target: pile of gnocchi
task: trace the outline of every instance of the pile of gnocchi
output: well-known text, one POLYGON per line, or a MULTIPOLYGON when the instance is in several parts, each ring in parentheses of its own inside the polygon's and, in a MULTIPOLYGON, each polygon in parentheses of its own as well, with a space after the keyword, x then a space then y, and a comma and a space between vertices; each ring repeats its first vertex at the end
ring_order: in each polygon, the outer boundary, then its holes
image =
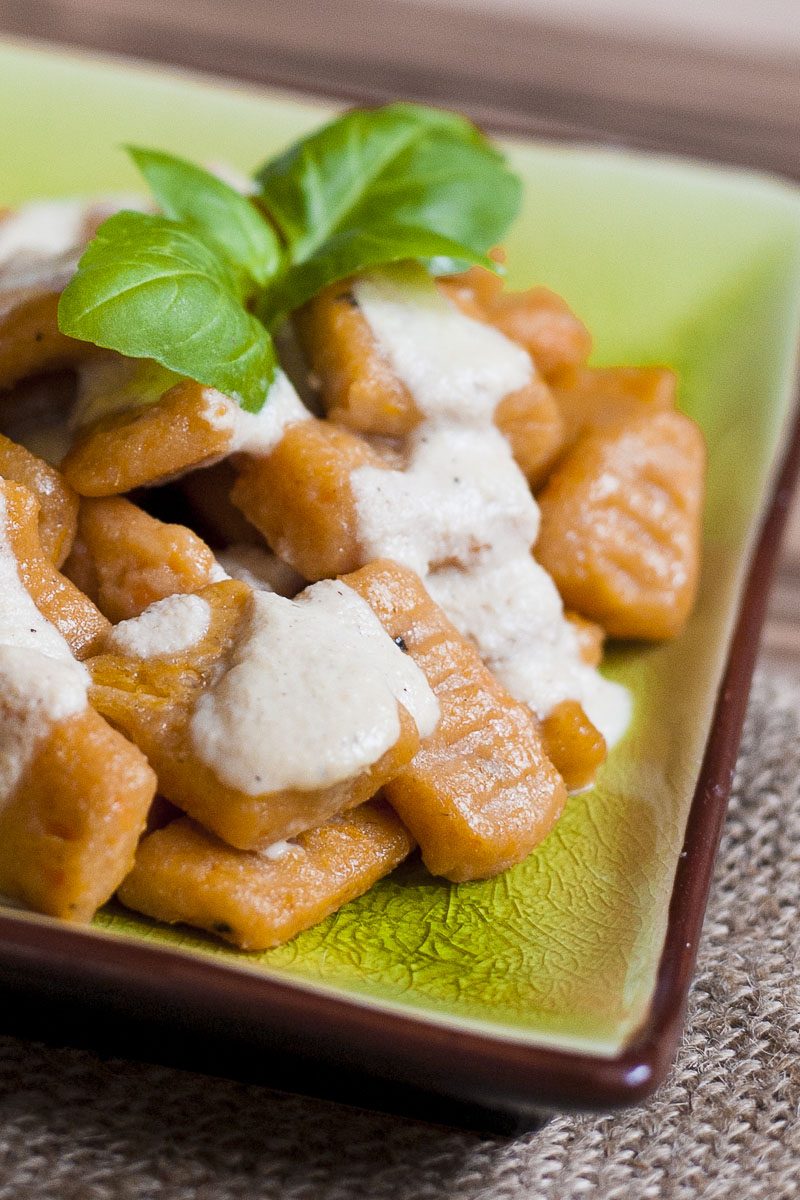
POLYGON ((631 719, 631 697, 598 672, 605 636, 659 640, 679 635, 692 609, 697 581, 706 451, 699 428, 675 407, 675 376, 667 367, 590 367, 590 333, 562 299, 542 287, 515 294, 484 267, 436 279, 419 263, 398 263, 331 284, 300 309, 280 334, 280 366, 259 413, 246 411, 227 395, 161 367, 66 337, 57 327, 57 301, 107 204, 66 207, 53 202, 0 214, 0 892, 10 900, 54 917, 86 923, 109 898, 160 921, 186 923, 250 951, 279 945, 364 892, 417 849, 430 873, 455 882, 488 878, 522 861, 554 828, 570 792, 588 787, 631 719))

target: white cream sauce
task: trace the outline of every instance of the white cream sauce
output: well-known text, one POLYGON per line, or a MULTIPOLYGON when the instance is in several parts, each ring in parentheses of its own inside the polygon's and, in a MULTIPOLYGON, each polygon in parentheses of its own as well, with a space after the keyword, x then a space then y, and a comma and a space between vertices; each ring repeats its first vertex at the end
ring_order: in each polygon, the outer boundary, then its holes
POLYGON ((281 840, 272 844, 259 852, 261 856, 271 861, 275 861, 281 859, 294 850, 299 848, 296 843, 286 840, 281 840))
POLYGON ((424 582, 433 599, 442 607, 459 630, 475 644, 492 672, 514 696, 526 703, 542 718, 563 701, 577 698, 591 721, 602 733, 611 746, 623 735, 631 717, 629 691, 603 679, 598 672, 583 662, 573 627, 563 617, 563 604, 551 576, 528 554, 512 558, 506 563, 483 563, 467 571, 454 567, 432 572, 424 582))
POLYGON ((493 327, 465 316, 457 307, 441 295, 423 268, 403 266, 363 275, 355 283, 354 292, 359 305, 392 368, 411 393, 420 412, 438 423, 450 421, 476 429, 491 426, 498 400, 530 383, 532 368, 530 356, 493 327))
POLYGON ((491 327, 467 317, 442 295, 422 268, 403 266, 369 274, 354 283, 355 297, 382 351, 425 418, 408 439, 408 465, 402 472, 361 466, 350 475, 357 504, 360 539, 368 558, 389 557, 418 571, 430 593, 464 635, 470 638, 499 681, 543 718, 563 699, 577 699, 610 746, 623 734, 631 716, 628 690, 608 681, 581 660, 578 644, 552 579, 531 557, 539 526, 539 509, 507 443, 494 424, 493 415, 500 400, 529 383, 533 367, 528 354, 491 327))
POLYGON ((294 597, 305 585, 306 581, 288 564, 262 546, 247 544, 235 544, 217 553, 217 558, 222 577, 235 579, 246 583, 256 590, 271 591, 286 597, 294 597))
POLYGON ((539 515, 522 472, 508 470, 509 448, 504 438, 493 425, 475 428, 450 422, 440 427, 427 420, 410 436, 411 451, 408 465, 403 471, 364 466, 351 473, 351 487, 358 506, 359 537, 369 559, 385 557, 411 567, 423 576, 440 564, 455 560, 466 565, 479 561, 499 543, 530 546, 538 533, 539 515))
POLYGON ((202 597, 192 594, 176 594, 153 603, 137 617, 121 621, 111 630, 106 643, 107 648, 123 655, 143 660, 176 656, 196 646, 208 633, 211 615, 210 605, 202 597))
POLYGON ((83 240, 86 222, 87 204, 84 199, 37 201, 24 205, 0 219, 0 264, 4 265, 15 260, 22 265, 22 260, 33 258, 43 259, 58 257, 80 246, 83 240))
POLYGON ((109 216, 123 208, 146 211, 148 205, 138 196, 116 195, 88 201, 80 198, 34 201, 0 217, 0 297, 6 289, 31 293, 61 290, 74 272, 79 258, 96 226, 109 216))
POLYGON ((35 259, 22 264, 16 259, 4 265, 0 262, 0 319, 4 319, 23 305, 49 294, 62 291, 74 273, 79 257, 78 252, 71 251, 52 259, 35 259))
POLYGON ((439 705, 419 667, 388 636, 370 607, 356 593, 340 582, 324 581, 309 588, 293 601, 264 591, 253 593, 243 633, 215 684, 198 701, 190 725, 193 748, 225 784, 252 796, 285 789, 310 790, 330 786, 356 775, 377 761, 396 741, 400 732, 398 702, 409 711, 423 737, 432 731, 439 717, 439 705))
POLYGON ((11 798, 27 765, 56 722, 82 712, 87 707, 88 671, 74 659, 66 640, 39 612, 20 578, 16 558, 7 535, 7 510, 4 496, 0 492, 0 806, 11 798))
POLYGON ((263 406, 258 413, 247 412, 233 399, 211 388, 204 389, 204 398, 207 404, 206 415, 217 429, 230 429, 231 437, 227 452, 231 453, 241 451, 265 456, 278 444, 288 426, 302 420, 309 419, 310 415, 284 371, 278 370, 263 406))
POLYGON ((219 561, 215 560, 209 569, 207 580, 208 583, 213 583, 225 581, 234 577, 226 571, 223 564, 219 561))

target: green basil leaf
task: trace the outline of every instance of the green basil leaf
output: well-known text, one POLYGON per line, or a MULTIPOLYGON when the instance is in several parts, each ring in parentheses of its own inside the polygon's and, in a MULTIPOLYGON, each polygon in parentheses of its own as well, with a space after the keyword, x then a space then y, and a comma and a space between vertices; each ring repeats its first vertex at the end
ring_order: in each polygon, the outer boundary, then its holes
POLYGON ((129 146, 127 150, 149 185, 165 216, 184 223, 202 239, 221 250, 233 264, 250 276, 254 282, 263 286, 277 269, 281 259, 281 250, 276 234, 256 205, 219 178, 198 166, 164 152, 129 146))
POLYGON ((309 300, 328 284, 371 267, 418 258, 463 262, 495 268, 496 264, 483 254, 475 253, 465 246, 430 230, 397 225, 386 230, 378 226, 372 229, 348 229, 334 235, 310 259, 294 266, 267 288, 257 310, 260 317, 270 328, 276 328, 289 313, 309 300))
POLYGON ((288 244, 294 261, 302 261, 344 224, 352 208, 381 172, 418 134, 418 123, 408 116, 403 105, 400 113, 393 105, 379 110, 354 110, 295 143, 260 169, 254 176, 262 188, 260 198, 288 244))
POLYGON ((397 104, 374 110, 354 110, 289 148, 257 172, 262 202, 287 242, 291 263, 307 262, 338 234, 381 227, 388 232, 393 226, 424 228, 463 244, 473 253, 484 253, 502 236, 516 212, 520 195, 520 181, 507 169, 502 156, 469 121, 454 114, 409 104, 397 104))
POLYGON ((247 411, 258 411, 264 403, 276 366, 275 350, 267 329, 241 304, 237 276, 222 256, 186 227, 165 217, 122 211, 103 223, 82 257, 77 272, 62 295, 59 307, 59 328, 68 335, 135 357, 152 358, 166 367, 230 395, 247 411))
POLYGON ((521 181, 508 168, 501 153, 484 138, 478 143, 455 137, 445 128, 435 128, 416 141, 378 178, 351 215, 353 225, 390 221, 432 229, 484 255, 502 240, 518 211, 521 199, 521 181))

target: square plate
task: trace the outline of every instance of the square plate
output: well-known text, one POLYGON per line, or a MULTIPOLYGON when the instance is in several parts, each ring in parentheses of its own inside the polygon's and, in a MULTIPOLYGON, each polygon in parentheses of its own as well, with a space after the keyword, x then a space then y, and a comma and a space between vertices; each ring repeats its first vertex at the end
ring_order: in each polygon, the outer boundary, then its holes
MULTIPOLYGON (((702 580, 697 608, 685 633, 672 644, 612 648, 604 670, 635 692, 635 721, 590 791, 571 797, 557 829, 527 861, 493 881, 453 886, 410 863, 323 923, 268 954, 242 954, 182 928, 161 927, 110 905, 87 930, 7 910, 0 918, 0 981, 19 996, 58 995, 111 1021, 158 1016, 165 1029, 192 1028, 222 1045, 230 1036, 249 1049, 251 1073, 272 1084, 275 1047, 305 1062, 319 1062, 530 1121, 543 1108, 631 1103, 654 1088, 669 1065, 676 1044, 726 801, 783 507, 799 448, 792 432, 797 329, 800 322, 800 198, 790 186, 766 177, 641 155, 513 141, 507 149, 525 184, 524 210, 507 242, 512 287, 542 283, 562 293, 595 334, 597 363, 668 363, 680 373, 680 403, 705 429, 710 455, 702 580)), ((247 171, 333 111, 324 104, 118 63, 5 43, 0 46, 0 105, 5 114, 0 151, 0 206, 43 195, 87 194, 139 187, 120 144, 150 144, 205 161, 225 160, 247 171)))

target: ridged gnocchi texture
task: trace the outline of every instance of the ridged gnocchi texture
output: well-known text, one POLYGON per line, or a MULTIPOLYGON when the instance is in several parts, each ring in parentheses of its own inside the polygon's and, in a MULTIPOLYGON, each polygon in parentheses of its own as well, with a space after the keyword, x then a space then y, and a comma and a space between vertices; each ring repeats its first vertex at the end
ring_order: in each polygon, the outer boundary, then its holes
POLYGON ((186 526, 160 522, 124 497, 81 499, 77 537, 64 571, 98 607, 107 618, 114 623, 140 615, 151 604, 170 595, 193 593, 213 581, 217 568, 214 555, 205 543, 186 526))
POLYGON ((415 757, 386 784, 385 795, 419 843, 425 865, 434 874, 456 881, 489 877, 524 859, 552 828, 564 807, 566 792, 563 781, 547 757, 531 713, 495 680, 470 642, 461 635, 431 599, 415 573, 389 561, 377 561, 343 579, 369 603, 392 638, 399 639, 423 671, 440 704, 440 720, 434 732, 423 740, 415 757))
POLYGON ((130 908, 169 923, 184 922, 206 930, 247 950, 262 950, 278 945, 318 922, 364 892, 406 858, 415 845, 413 839, 386 803, 375 799, 297 837, 270 856, 233 849, 185 817, 147 836, 140 845, 134 868, 118 892, 120 900, 130 908))
POLYGON ((655 639, 673 638, 683 628, 693 605, 698 581, 700 530, 706 459, 704 440, 698 427, 686 416, 673 410, 641 415, 623 424, 584 434, 556 468, 540 496, 541 528, 535 554, 554 579, 567 605, 601 624, 613 637, 655 639))

